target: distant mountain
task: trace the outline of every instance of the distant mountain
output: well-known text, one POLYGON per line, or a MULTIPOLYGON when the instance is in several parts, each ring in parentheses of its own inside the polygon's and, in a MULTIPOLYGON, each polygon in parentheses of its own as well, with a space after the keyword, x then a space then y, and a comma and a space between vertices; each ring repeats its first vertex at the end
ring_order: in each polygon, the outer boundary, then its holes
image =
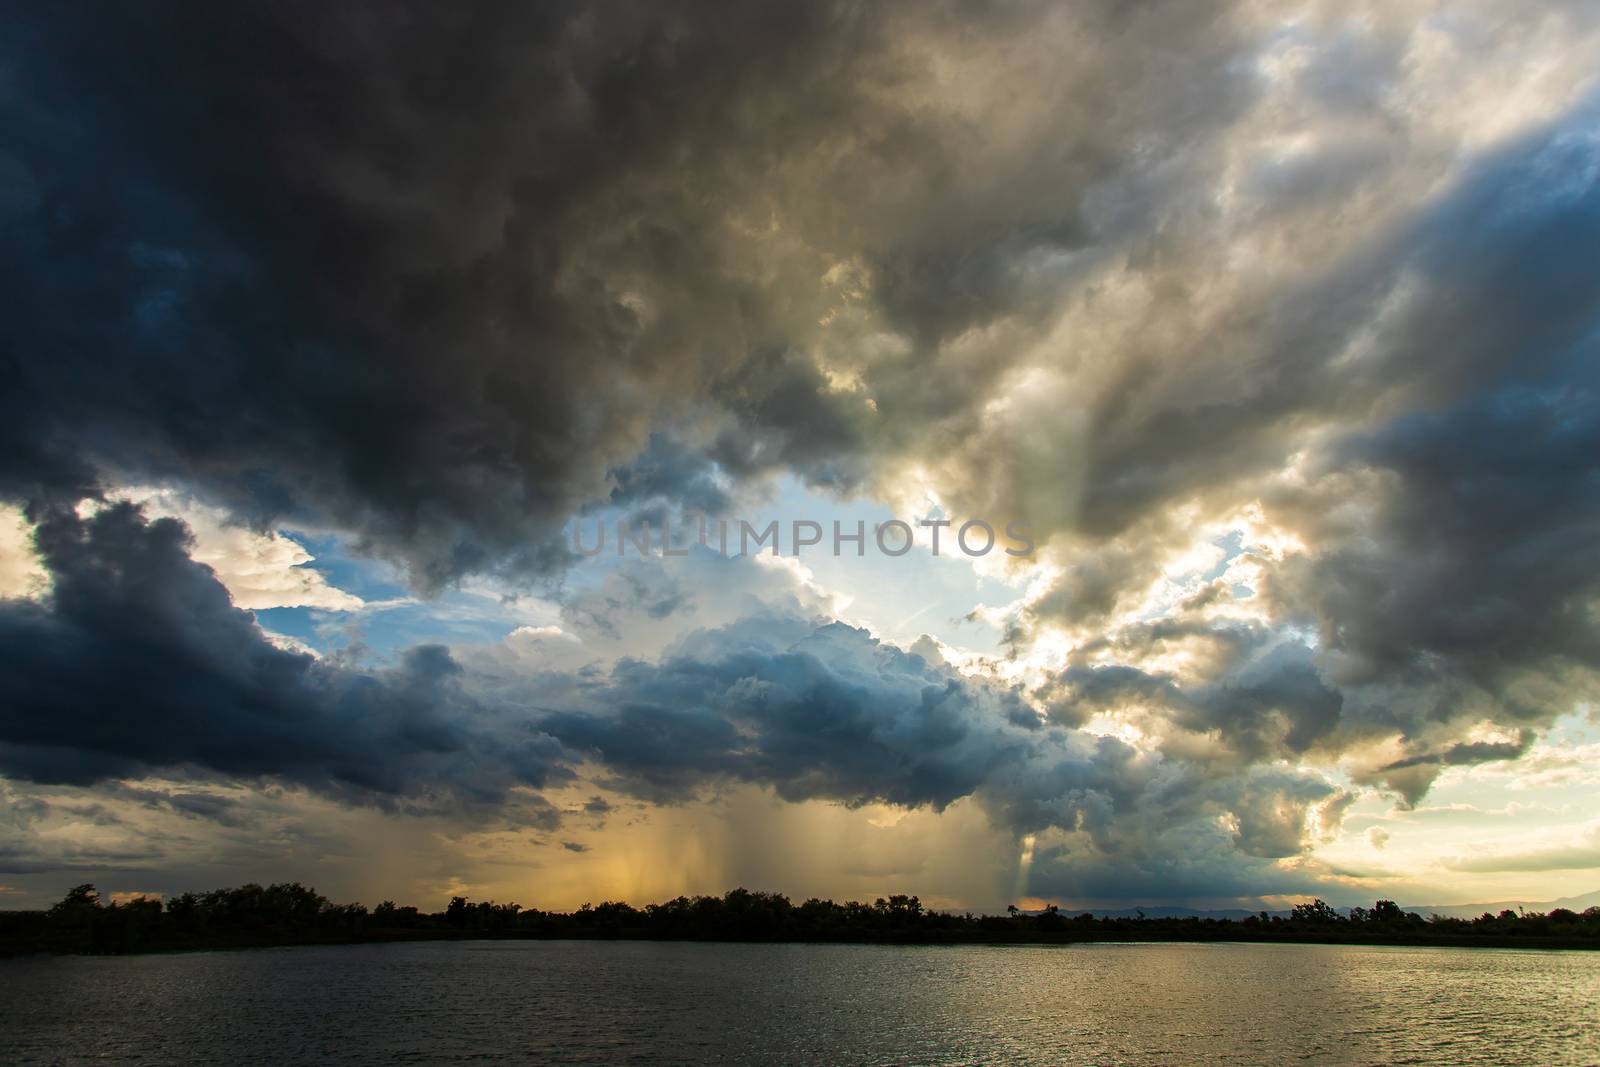
POLYGON ((1537 902, 1527 901, 1504 901, 1449 905, 1402 905, 1403 910, 1417 913, 1425 917, 1434 914, 1454 918, 1474 918, 1486 912, 1496 914, 1502 910, 1540 912, 1548 912, 1557 908, 1565 908, 1579 913, 1590 907, 1600 906, 1600 890, 1587 894, 1550 901, 1537 902))

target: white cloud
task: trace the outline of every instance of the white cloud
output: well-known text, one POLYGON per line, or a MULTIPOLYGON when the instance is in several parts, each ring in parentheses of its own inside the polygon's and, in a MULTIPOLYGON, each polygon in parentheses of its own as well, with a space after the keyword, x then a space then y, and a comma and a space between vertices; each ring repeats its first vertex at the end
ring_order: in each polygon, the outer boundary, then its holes
POLYGON ((1593 823, 1583 828, 1575 837, 1539 843, 1530 847, 1523 838, 1471 848, 1462 854, 1447 858, 1443 866, 1454 871, 1478 873, 1491 872, 1537 872, 1567 870, 1600 870, 1600 823, 1593 823))
POLYGON ((259 533, 229 522, 225 511, 205 505, 184 494, 169 490, 129 487, 117 495, 142 504, 150 517, 176 517, 188 526, 195 539, 194 559, 212 568, 238 607, 252 610, 289 607, 302 607, 344 612, 357 610, 365 606, 362 599, 330 584, 324 575, 308 566, 316 558, 301 545, 278 532, 259 533))
POLYGON ((48 589, 49 579, 40 562, 32 542, 31 528, 21 510, 11 505, 0 504, 0 598, 36 598, 48 589))

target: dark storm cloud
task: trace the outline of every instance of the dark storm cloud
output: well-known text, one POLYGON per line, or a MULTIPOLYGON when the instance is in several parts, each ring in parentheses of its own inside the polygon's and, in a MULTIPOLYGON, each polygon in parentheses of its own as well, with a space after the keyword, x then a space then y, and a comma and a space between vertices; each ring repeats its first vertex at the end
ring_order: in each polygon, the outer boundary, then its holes
MULTIPOLYGON (((1600 287, 1583 267, 1600 229, 1600 199, 1591 129, 1600 111, 1600 98, 1590 98, 1557 123, 1514 141, 1476 163, 1442 201, 1359 244, 1347 255, 1272 287, 1246 294, 1197 327, 1198 297, 1177 300, 1133 326, 1102 389, 1072 401, 1087 407, 1091 447, 1077 520, 1080 531, 1111 539, 1170 504, 1215 494, 1219 504, 1255 491, 1251 483, 1282 468, 1295 451, 1319 444, 1315 429, 1487 399, 1510 385, 1579 386, 1584 393, 1567 401, 1582 406, 1588 393, 1584 356, 1600 309, 1600 287)), ((1124 545, 1108 544, 1099 557, 1063 575, 1062 596, 1046 611, 1085 610, 1110 603, 1104 573, 1127 583, 1148 578, 1124 545)), ((1048 468, 1008 468, 994 489, 1021 491, 1047 482, 1048 468)), ((1193 286, 1200 262, 1188 260, 1166 272, 1153 264, 1149 279, 1193 286)), ((1036 450, 1009 461, 1058 461, 1049 451, 1036 450)), ((1065 424, 1035 428, 1047 437, 1072 430, 1065 424)))
POLYGON ((1101 623, 1116 609, 1120 598, 1138 591, 1156 578, 1157 570, 1152 559, 1138 554, 1109 547, 1069 566, 1046 593, 1027 605, 1031 617, 1062 621, 1072 625, 1101 623))
POLYGON ((1431 764, 1454 766, 1515 759, 1524 754, 1535 739, 1533 731, 1524 731, 1515 742, 1478 742, 1455 744, 1441 752, 1415 756, 1396 761, 1382 768, 1386 772, 1431 764))
POLYGON ((152 810, 164 810, 233 828, 243 828, 250 824, 252 814, 238 798, 200 789, 173 790, 125 786, 113 786, 108 783, 99 790, 99 794, 132 801, 152 810))
POLYGON ((1424 347, 1441 346, 1458 358, 1414 375, 1396 389, 1429 391, 1426 407, 1341 439, 1320 456, 1310 485, 1269 497, 1270 506, 1304 533, 1312 549, 1274 575, 1266 588, 1282 618, 1317 626, 1329 680, 1350 692, 1375 694, 1350 703, 1361 715, 1396 725, 1418 757, 1443 750, 1460 756, 1391 767, 1390 782, 1414 801, 1445 764, 1503 758, 1502 746, 1453 746, 1453 726, 1490 718, 1523 735, 1597 693, 1600 635, 1591 605, 1600 590, 1600 391, 1592 352, 1600 311, 1600 293, 1579 266, 1600 238, 1600 193, 1593 146, 1574 147, 1570 123, 1492 170, 1439 218, 1444 237, 1430 257, 1453 302, 1425 305, 1399 355, 1420 361, 1424 347), (1363 502, 1360 511, 1339 516, 1332 503, 1355 492, 1363 502))
MULTIPOLYGON (((40 515, 36 543, 54 586, 44 602, 0 600, 0 771, 19 779, 76 784, 189 766, 223 776, 288 780, 325 792, 388 803, 496 803, 512 785, 539 786, 559 776, 560 745, 546 735, 505 722, 461 690, 458 665, 437 645, 412 648, 393 669, 361 671, 277 648, 266 640, 248 613, 235 608, 210 570, 188 558, 185 527, 169 518, 148 523, 133 505, 118 503, 84 519, 65 509, 40 515)), ((174 793, 162 802, 200 814, 207 798, 174 793)))
POLYGON ((573 750, 589 753, 618 778, 618 786, 656 800, 683 799, 717 777, 771 783, 786 800, 826 798, 854 805, 873 801, 940 808, 972 792, 1025 750, 1023 736, 1007 726, 1002 709, 1015 695, 990 691, 841 623, 815 628, 794 642, 792 628, 748 620, 728 632, 696 635, 690 647, 656 665, 624 660, 605 683, 581 694, 592 710, 561 712, 540 720, 540 727, 573 750))
POLYGON ((424 589, 479 571, 523 578, 559 571, 568 561, 558 524, 584 503, 661 492, 715 504, 719 493, 687 455, 663 464, 661 428, 700 426, 705 455, 738 477, 789 468, 830 487, 860 484, 880 447, 913 447, 919 421, 960 412, 973 399, 979 367, 960 361, 929 374, 939 342, 1002 316, 1042 315, 1050 296, 1017 273, 1017 261, 1080 246, 1082 196, 1130 158, 1120 121, 1153 132, 1181 119, 1187 136, 1237 110, 1244 81, 1226 65, 1238 43, 1226 17, 1084 4, 1069 14, 1023 3, 977 12, 831 3, 734 5, 709 18, 698 5, 358 5, 231 8, 175 3, 36 11, 8 19, 0 267, 6 324, 0 489, 14 497, 80 497, 106 478, 175 479, 259 523, 298 521, 340 526, 372 551, 400 560, 424 589), (849 365, 852 325, 824 338, 821 322, 863 306, 913 345, 871 372, 883 413, 870 432, 862 397, 835 394, 818 367, 827 350, 849 365), (987 110, 1017 114, 1005 78, 1040 84, 1025 71, 987 62, 1051 24, 1071 53, 1040 49, 1026 60, 1050 71, 1049 101, 1028 117, 1037 133, 983 153, 987 110), (952 83, 941 65, 952 55, 979 65, 952 83), (1185 40, 1182 62, 1161 43, 1173 33, 1185 40))
POLYGON ((635 509, 654 506, 657 510, 650 517, 656 528, 660 528, 665 507, 670 504, 685 510, 715 515, 725 512, 732 503, 730 495, 718 482, 714 462, 664 433, 651 434, 648 449, 631 462, 613 469, 609 474, 614 485, 609 496, 610 505, 635 509))
POLYGON ((1372 496, 1376 514, 1360 535, 1341 542, 1330 530, 1306 573, 1289 575, 1291 603, 1314 606, 1331 647, 1344 656, 1345 673, 1359 679, 1415 666, 1423 656, 1441 657, 1465 678, 1488 683, 1544 658, 1593 667, 1599 665, 1596 623, 1588 609, 1600 566, 1600 383, 1590 366, 1565 368, 1558 383, 1512 385, 1441 411, 1412 415, 1344 445, 1341 458, 1347 465, 1379 476, 1372 496))
POLYGON ((1053 674, 1037 694, 1052 719, 1067 725, 1081 725, 1098 713, 1148 713, 1164 725, 1218 739, 1223 745, 1212 757, 1231 763, 1253 762, 1308 753, 1340 727, 1344 695, 1325 681, 1308 646, 1261 628, 1186 626, 1171 623, 1146 628, 1147 634, 1226 640, 1228 652, 1207 671, 1207 681, 1183 685, 1171 674, 1124 665, 1074 665, 1053 674))
POLYGON ((792 466, 802 471, 815 484, 844 489, 854 488, 866 474, 864 460, 857 455, 864 447, 861 428, 845 413, 837 400, 827 395, 824 377, 801 353, 775 348, 758 352, 735 374, 715 384, 714 394, 736 421, 719 435, 710 454, 719 465, 734 475, 749 476, 792 466))
POLYGON ((1257 373, 1216 386, 1197 375, 1222 372, 1216 364, 1140 377, 1136 358, 1116 391, 1102 399, 1096 458, 1086 477, 1088 526, 1116 539, 1084 552, 1028 610, 1026 623, 1083 628, 1076 659, 1096 652, 1138 658, 1166 647, 1210 648, 1197 685, 1129 666, 1069 667, 1046 694, 1061 722, 1081 721, 1098 710, 1154 707, 1169 723, 1199 733, 1215 731, 1236 751, 1258 760, 1398 738, 1409 755, 1357 774, 1416 802, 1446 766, 1515 756, 1540 728, 1596 693, 1600 635, 1592 608, 1600 582, 1600 394, 1592 351, 1600 316, 1600 286, 1584 265, 1600 241, 1600 170, 1591 131, 1600 103, 1592 97, 1558 122, 1506 145, 1474 165, 1450 194, 1391 236, 1299 291, 1279 292, 1261 317, 1204 343, 1260 351, 1257 373), (1170 532, 1157 524, 1142 541, 1129 528, 1160 514, 1161 501, 1201 499, 1222 510, 1258 495, 1270 519, 1307 545, 1265 568, 1263 607, 1272 626, 1240 645, 1237 623, 1203 621, 1205 610, 1232 598, 1225 585, 1209 586, 1179 608, 1180 619, 1104 631, 1107 616, 1144 596, 1170 532), (1521 741, 1473 744, 1463 735, 1487 720, 1521 741), (1170 380, 1173 374, 1194 392, 1246 390, 1214 403, 1191 401, 1170 380), (1295 449, 1305 449, 1301 474, 1282 476, 1295 449), (1314 651, 1293 635, 1308 629, 1318 634, 1314 651))
POLYGON ((1170 834, 1225 817, 1232 827, 1218 839, 1220 853, 1269 858, 1291 855, 1304 848, 1311 811, 1346 804, 1350 798, 1317 776, 1276 769, 1216 769, 1172 755, 1164 758, 1118 740, 1020 721, 1017 690, 960 675, 838 622, 800 632, 751 618, 725 631, 695 634, 659 665, 624 661, 605 680, 572 680, 566 699, 583 707, 541 717, 539 727, 612 774, 611 787, 657 802, 683 801, 722 781, 770 784, 784 799, 942 808, 959 799, 974 796, 1000 825, 1020 835, 1054 828, 1087 836, 1085 847, 1100 857, 1127 855, 1153 863, 1170 834))
POLYGON ((1077 902, 1143 899, 1170 901, 1178 885, 1189 898, 1259 897, 1276 893, 1326 893, 1313 872, 1271 862, 1298 854, 1330 833, 1354 797, 1317 778, 1270 768, 1260 768, 1219 778, 1180 765, 1169 769, 1115 820, 1096 816, 1091 806, 1079 826, 1089 839, 1040 843, 1029 872, 1028 889, 1033 896, 1065 898, 1077 902))

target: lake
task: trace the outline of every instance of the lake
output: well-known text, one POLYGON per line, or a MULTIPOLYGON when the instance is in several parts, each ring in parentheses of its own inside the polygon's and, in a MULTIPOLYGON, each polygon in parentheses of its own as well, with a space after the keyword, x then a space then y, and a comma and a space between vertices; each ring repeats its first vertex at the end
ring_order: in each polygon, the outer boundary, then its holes
POLYGON ((982 1064, 1583 1064, 1600 1062, 1600 952, 1232 944, 1119 944, 933 947, 605 942, 475 941, 320 947, 105 958, 41 957, 0 961, 0 1061, 8 1064, 106 1062, 432 1063, 462 1061, 610 1063, 982 1064))

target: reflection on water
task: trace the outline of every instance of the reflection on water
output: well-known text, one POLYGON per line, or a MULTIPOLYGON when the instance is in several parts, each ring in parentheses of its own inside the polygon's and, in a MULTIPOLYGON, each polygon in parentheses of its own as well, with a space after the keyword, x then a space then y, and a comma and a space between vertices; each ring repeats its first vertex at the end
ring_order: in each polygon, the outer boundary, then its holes
POLYGON ((1582 1064, 1600 1062, 1600 953, 1216 944, 913 947, 571 942, 466 942, 329 947, 117 958, 36 958, 0 962, 0 1063, 45 1063, 78 1061, 372 1063, 466 1060, 669 1063, 924 1064, 1286 1063, 1582 1064))

